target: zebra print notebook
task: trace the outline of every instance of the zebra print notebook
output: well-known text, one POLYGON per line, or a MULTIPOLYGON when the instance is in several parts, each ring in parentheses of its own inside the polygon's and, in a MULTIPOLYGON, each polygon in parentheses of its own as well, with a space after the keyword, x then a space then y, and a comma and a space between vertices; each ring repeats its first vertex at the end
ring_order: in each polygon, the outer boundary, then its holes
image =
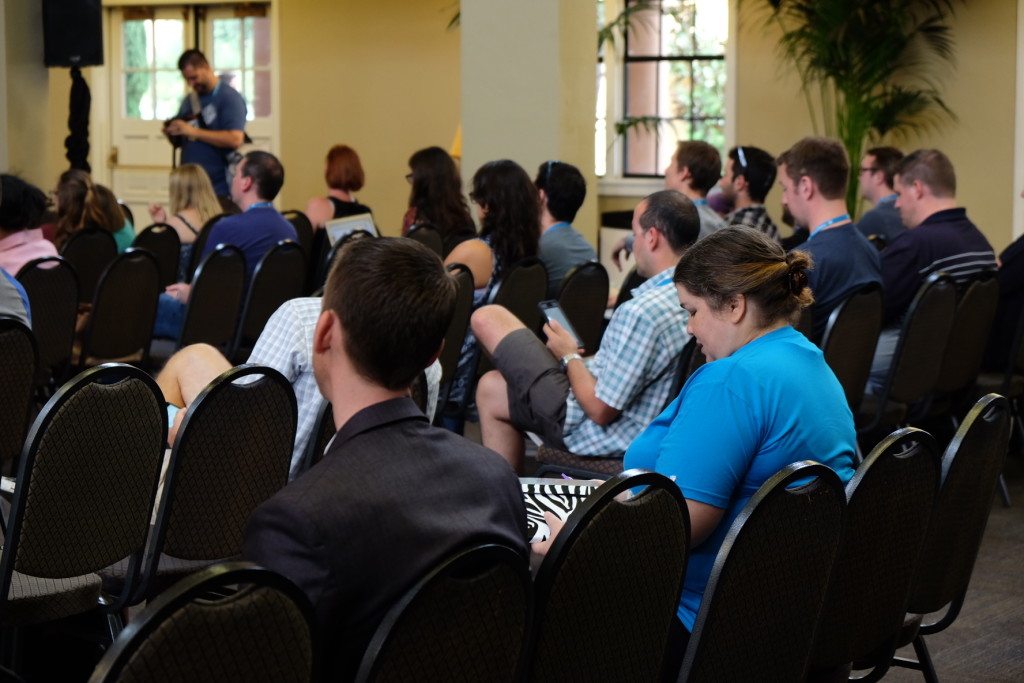
POLYGON ((591 481, 536 478, 520 478, 527 513, 528 537, 531 543, 546 540, 550 531, 544 517, 544 511, 551 512, 564 521, 599 485, 591 481))

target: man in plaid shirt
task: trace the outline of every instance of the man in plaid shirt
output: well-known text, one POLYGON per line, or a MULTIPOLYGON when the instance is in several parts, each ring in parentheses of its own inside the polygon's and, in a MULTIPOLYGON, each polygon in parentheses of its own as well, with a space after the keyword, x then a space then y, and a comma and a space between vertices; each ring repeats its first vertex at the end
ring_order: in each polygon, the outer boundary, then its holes
POLYGON ((676 190, 664 190, 646 197, 635 209, 632 226, 638 272, 649 278, 633 291, 634 297, 616 309, 596 354, 584 361, 574 337, 554 321, 545 325, 546 346, 509 311, 499 306, 485 306, 472 315, 472 328, 479 342, 493 358, 496 369, 481 377, 476 394, 483 444, 503 455, 516 469, 521 469, 523 454, 522 430, 539 434, 546 444, 582 455, 621 456, 631 441, 665 408, 683 347, 689 339, 686 310, 681 309, 671 275, 682 253, 699 236, 700 222, 694 203, 676 190))
POLYGON ((734 203, 735 209, 727 218, 729 227, 745 227, 758 230, 775 240, 779 240, 779 231, 765 208, 763 203, 776 178, 776 167, 774 158, 767 152, 757 147, 739 146, 731 149, 728 154, 724 174, 719 184, 723 195, 734 203))

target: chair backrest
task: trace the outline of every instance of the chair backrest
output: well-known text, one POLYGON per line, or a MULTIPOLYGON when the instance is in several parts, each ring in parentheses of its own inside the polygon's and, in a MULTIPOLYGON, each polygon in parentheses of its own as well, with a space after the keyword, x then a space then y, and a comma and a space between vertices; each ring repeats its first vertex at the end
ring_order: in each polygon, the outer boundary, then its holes
POLYGON ((818 627, 810 670, 829 670, 856 661, 875 661, 882 667, 888 666, 905 615, 908 595, 939 487, 940 465, 937 446, 929 434, 917 429, 900 429, 881 441, 861 464, 852 480, 847 485, 847 508, 843 539, 834 564, 818 627))
POLYGON ((135 225, 134 216, 132 211, 128 204, 123 201, 119 199, 117 203, 118 203, 120 209, 126 220, 134 226, 135 225))
POLYGON ((968 282, 957 304, 952 325, 935 388, 936 392, 948 394, 959 392, 973 387, 979 374, 999 300, 999 285, 995 271, 985 271, 968 282))
POLYGON ((883 305, 881 286, 876 283, 871 283, 850 296, 830 313, 821 344, 824 357, 842 386, 851 411, 855 414, 862 400, 882 325, 883 305))
POLYGON ((503 545, 482 545, 462 551, 444 562, 416 585, 387 613, 367 647, 355 680, 361 683, 373 681, 477 681, 515 681, 517 663, 521 654, 529 616, 530 576, 527 561, 519 552, 503 545))
POLYGON ((638 273, 634 266, 629 272, 623 280, 620 286, 615 305, 615 309, 632 298, 632 290, 644 283, 646 279, 638 273))
POLYGON ((312 256, 313 238, 314 234, 312 225, 308 217, 302 212, 298 210, 289 210, 282 213, 283 217, 291 223, 296 232, 298 244, 308 264, 312 256))
POLYGON ((78 289, 79 303, 92 303, 101 276, 118 254, 116 242, 110 233, 101 229, 84 229, 72 234, 61 250, 61 256, 73 266, 78 277, 78 289))
POLYGON ((912 587, 907 611, 919 614, 937 612, 950 603, 955 603, 950 618, 955 617, 967 589, 987 521, 999 474, 1002 470, 1008 448, 1011 414, 1007 399, 994 394, 987 394, 974 405, 952 439, 942 458, 942 484, 920 559, 919 570, 912 587))
POLYGON ((166 286, 177 281, 177 273, 179 265, 181 246, 180 239, 176 231, 169 225, 165 223, 155 223, 147 227, 134 238, 132 246, 139 249, 144 249, 153 254, 157 261, 160 271, 161 285, 166 286))
POLYGON ((307 445, 307 449, 304 459, 303 471, 310 468, 320 462, 328 444, 337 431, 333 417, 332 406, 330 402, 324 401, 317 417, 307 445))
POLYGON ((580 337, 587 353, 592 354, 598 350, 603 329, 609 291, 609 276, 604 266, 596 262, 589 262, 578 265, 569 270, 562 280, 558 301, 560 306, 580 337))
POLYGON ((489 303, 503 306, 515 315, 530 331, 539 329, 542 316, 537 305, 545 298, 547 290, 547 271, 542 262, 536 257, 529 257, 518 262, 509 268, 491 293, 489 303))
POLYGON ((315 281, 316 288, 321 290, 325 284, 336 257, 341 250, 349 241, 374 237, 372 234, 364 230, 359 229, 352 232, 335 242, 327 252, 322 262, 319 267, 319 271, 315 281))
POLYGON ((48 368, 56 372, 67 364, 70 359, 74 340, 78 303, 78 291, 77 276, 72 266, 61 257, 51 256, 30 261, 17 273, 17 278, 26 290, 31 308, 35 311, 44 311, 43 315, 33 316, 32 327, 37 343, 40 367, 48 368))
POLYGON ((416 224, 410 228, 407 237, 421 243, 430 249, 440 257, 443 257, 443 241, 440 233, 432 225, 426 224, 416 224))
POLYGON ((207 386, 189 407, 174 443, 153 533, 147 551, 147 576, 154 575, 160 552, 186 560, 216 560, 236 556, 241 552, 244 527, 252 511, 284 486, 287 481, 297 422, 296 399, 290 383, 277 370, 253 365, 243 365, 226 371, 207 386))
POLYGON ((121 364, 107 364, 81 373, 52 396, 33 423, 23 449, 0 568, 0 601, 6 600, 14 571, 48 580, 88 575, 130 557, 123 596, 128 597, 137 577, 158 484, 167 435, 167 416, 161 391, 152 378, 139 369, 121 364))
POLYGON ((691 338, 684 346, 680 354, 680 359, 669 395, 666 401, 666 407, 678 396, 689 377, 699 368, 707 362, 706 358, 698 344, 696 338, 691 338))
POLYGON ((442 376, 440 381, 442 385, 452 380, 455 374, 460 356, 462 344, 469 326, 473 307, 474 282, 472 274, 467 267, 461 264, 453 264, 447 268, 456 280, 457 288, 456 304, 451 321, 445 335, 444 344, 439 359, 442 370, 442 376))
POLYGON ((9 465, 21 452, 26 434, 32 401, 32 393, 38 359, 36 344, 32 331, 18 319, 0 314, 0 467, 6 474, 9 465))
MULTIPOLYGON (((956 288, 953 280, 947 273, 933 273, 922 285, 912 302, 905 317, 890 369, 881 395, 898 402, 910 404, 922 399, 935 387, 950 334, 956 307, 956 288)), ((879 401, 879 406, 884 406, 885 401, 879 401)))
POLYGON ((97 288, 83 341, 79 365, 85 365, 89 357, 104 359, 124 358, 140 352, 146 358, 155 320, 158 298, 161 291, 158 265, 152 254, 143 250, 130 249, 115 259, 104 273, 97 288))
POLYGON ((661 671, 672 620, 676 617, 690 545, 690 520, 679 486, 660 474, 629 469, 606 482, 570 515, 545 557, 536 575, 534 627, 524 661, 525 680, 549 681, 570 680, 657 680, 661 671), (640 495, 620 502, 615 496, 636 487, 647 487, 640 495))
POLYGON ((257 265, 249 287, 229 357, 236 358, 241 351, 247 357, 270 317, 284 302, 302 295, 306 277, 306 260, 300 245, 290 240, 283 240, 267 252, 257 265))
POLYGON ((751 499, 733 523, 721 547, 707 583, 681 671, 681 680, 802 680, 812 648, 814 632, 842 532, 845 495, 842 484, 835 472, 823 465, 805 461, 791 464, 770 478, 751 499))
POLYGON ((193 243, 187 270, 186 269, 187 282, 192 282, 195 276, 195 272, 199 266, 203 251, 208 240, 213 227, 219 220, 229 215, 225 212, 214 216, 207 220, 200 230, 193 243))
POLYGON ((178 343, 178 348, 197 343, 206 343, 226 351, 233 340, 238 322, 244 293, 246 268, 244 255, 237 247, 230 245, 220 245, 205 258, 195 273, 178 343))
POLYGON ((107 651, 90 678, 90 683, 114 683, 118 681, 150 681, 154 683, 177 681, 237 681, 305 683, 316 679, 317 659, 315 630, 308 598, 295 585, 280 575, 251 563, 233 562, 213 566, 190 576, 156 598, 130 622, 107 651))

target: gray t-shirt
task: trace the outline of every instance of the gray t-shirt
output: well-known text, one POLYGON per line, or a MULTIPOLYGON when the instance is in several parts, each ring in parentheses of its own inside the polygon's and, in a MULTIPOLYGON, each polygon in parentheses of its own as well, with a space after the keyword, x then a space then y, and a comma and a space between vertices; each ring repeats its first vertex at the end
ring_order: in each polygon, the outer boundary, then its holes
POLYGON ((582 263, 596 261, 597 257, 595 250, 569 223, 555 223, 542 234, 539 243, 539 257, 546 267, 548 274, 548 298, 552 299, 557 298, 564 277, 570 269, 582 263))

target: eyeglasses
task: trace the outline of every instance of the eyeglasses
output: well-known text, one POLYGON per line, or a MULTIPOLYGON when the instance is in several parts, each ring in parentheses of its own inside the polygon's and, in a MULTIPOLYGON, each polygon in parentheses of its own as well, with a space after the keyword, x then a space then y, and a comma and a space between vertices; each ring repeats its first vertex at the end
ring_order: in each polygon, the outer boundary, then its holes
POLYGON ((877 167, 860 167, 859 170, 860 173, 871 173, 878 172, 880 169, 877 167))

